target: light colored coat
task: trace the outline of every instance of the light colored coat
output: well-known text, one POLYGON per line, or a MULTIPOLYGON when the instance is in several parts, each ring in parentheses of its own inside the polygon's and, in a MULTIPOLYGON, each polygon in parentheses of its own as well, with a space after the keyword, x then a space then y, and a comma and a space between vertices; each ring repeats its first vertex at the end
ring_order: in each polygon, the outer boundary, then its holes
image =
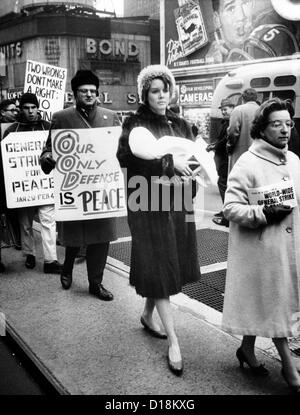
POLYGON ((231 112, 229 126, 227 131, 228 135, 228 142, 233 144, 234 146, 232 154, 229 155, 229 172, 237 160, 243 153, 247 151, 253 142, 250 133, 252 125, 256 112, 259 107, 257 103, 253 101, 251 101, 244 104, 238 106, 231 112))
POLYGON ((241 156, 235 165, 229 176, 224 206, 224 215, 230 221, 229 251, 222 325, 225 330, 234 334, 268 337, 288 337, 295 335, 296 323, 300 309, 300 219, 299 211, 300 195, 300 160, 294 153, 276 148, 261 139, 257 139, 245 154, 241 156), (298 205, 293 210, 282 222, 268 226, 263 211, 263 206, 249 204, 247 189, 259 187, 284 181, 293 178, 296 191, 298 205))

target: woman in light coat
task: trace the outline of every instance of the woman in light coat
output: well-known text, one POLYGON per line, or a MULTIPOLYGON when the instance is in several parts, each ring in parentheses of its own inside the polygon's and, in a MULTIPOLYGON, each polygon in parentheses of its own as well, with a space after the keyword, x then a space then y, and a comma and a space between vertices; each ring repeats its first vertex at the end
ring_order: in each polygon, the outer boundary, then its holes
POLYGON ((286 149, 294 123, 291 118, 295 114, 291 103, 275 98, 262 104, 258 110, 251 131, 254 142, 247 152, 240 157, 229 176, 224 206, 224 215, 230 222, 230 232, 227 274, 222 325, 225 330, 233 334, 244 335, 241 346, 237 351, 237 357, 241 366, 246 362, 255 375, 264 376, 268 374, 267 369, 258 363, 255 356, 254 347, 256 336, 272 338, 282 361, 282 375, 290 387, 300 394, 300 377, 288 346, 287 338, 297 334, 300 305, 300 217, 299 213, 300 193, 300 161, 296 155, 286 149), (259 188, 263 195, 253 189, 259 188))

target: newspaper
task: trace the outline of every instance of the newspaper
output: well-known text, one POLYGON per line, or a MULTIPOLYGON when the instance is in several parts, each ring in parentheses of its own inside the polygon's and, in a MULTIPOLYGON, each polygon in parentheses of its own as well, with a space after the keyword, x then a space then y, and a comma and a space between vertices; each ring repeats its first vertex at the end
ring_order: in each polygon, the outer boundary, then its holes
POLYGON ((288 206, 293 207, 297 206, 297 201, 295 189, 294 184, 292 179, 283 181, 269 185, 250 189, 247 191, 249 199, 249 203, 252 205, 258 205, 273 206, 284 205, 288 206))

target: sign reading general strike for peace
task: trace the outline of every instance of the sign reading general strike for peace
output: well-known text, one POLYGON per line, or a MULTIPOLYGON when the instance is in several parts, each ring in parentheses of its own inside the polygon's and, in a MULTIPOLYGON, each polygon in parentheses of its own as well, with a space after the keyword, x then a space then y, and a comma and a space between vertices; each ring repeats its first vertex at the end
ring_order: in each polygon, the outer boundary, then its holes
POLYGON ((51 121, 53 113, 63 109, 64 103, 64 98, 67 75, 67 69, 29 60, 26 62, 26 72, 25 77, 24 92, 35 93, 39 101, 39 109, 44 120, 51 121))
POLYGON ((30 132, 12 132, 1 141, 1 145, 3 164, 5 184, 7 204, 7 208, 16 208, 45 205, 54 203, 54 183, 53 174, 45 175, 41 169, 39 162, 40 156, 48 135, 48 131, 34 131, 30 132))
POLYGON ((53 130, 52 135, 52 141, 53 157, 56 161, 56 167, 54 171, 55 195, 55 217, 57 221, 74 221, 123 216, 127 215, 123 174, 116 156, 118 142, 121 132, 121 127, 103 127, 105 128, 53 130))

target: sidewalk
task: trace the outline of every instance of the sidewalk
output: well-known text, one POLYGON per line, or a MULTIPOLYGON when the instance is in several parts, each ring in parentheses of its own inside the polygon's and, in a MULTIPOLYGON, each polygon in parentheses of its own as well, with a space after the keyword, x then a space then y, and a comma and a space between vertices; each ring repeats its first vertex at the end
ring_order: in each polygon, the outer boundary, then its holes
MULTIPOLYGON (((266 379, 256 379, 246 370, 241 373, 235 355, 239 340, 225 333, 202 318, 201 314, 190 306, 193 302, 181 294, 172 298, 176 328, 179 337, 185 367, 183 376, 179 379, 171 373, 167 366, 167 341, 149 337, 139 322, 143 301, 129 285, 126 273, 115 273, 110 265, 106 268, 103 285, 114 293, 115 299, 111 302, 103 302, 88 294, 88 285, 85 262, 75 264, 73 285, 69 291, 65 291, 60 287, 59 275, 43 274, 40 244, 38 243, 37 267, 33 270, 26 270, 22 253, 11 248, 3 250, 3 261, 7 266, 7 272, 0 277, 0 312, 5 314, 7 330, 61 394, 96 395, 278 395, 290 393, 280 374, 280 363, 275 359, 258 350, 258 359, 266 363, 271 375, 266 379)), ((63 248, 58 247, 59 259, 63 259, 63 248)))

